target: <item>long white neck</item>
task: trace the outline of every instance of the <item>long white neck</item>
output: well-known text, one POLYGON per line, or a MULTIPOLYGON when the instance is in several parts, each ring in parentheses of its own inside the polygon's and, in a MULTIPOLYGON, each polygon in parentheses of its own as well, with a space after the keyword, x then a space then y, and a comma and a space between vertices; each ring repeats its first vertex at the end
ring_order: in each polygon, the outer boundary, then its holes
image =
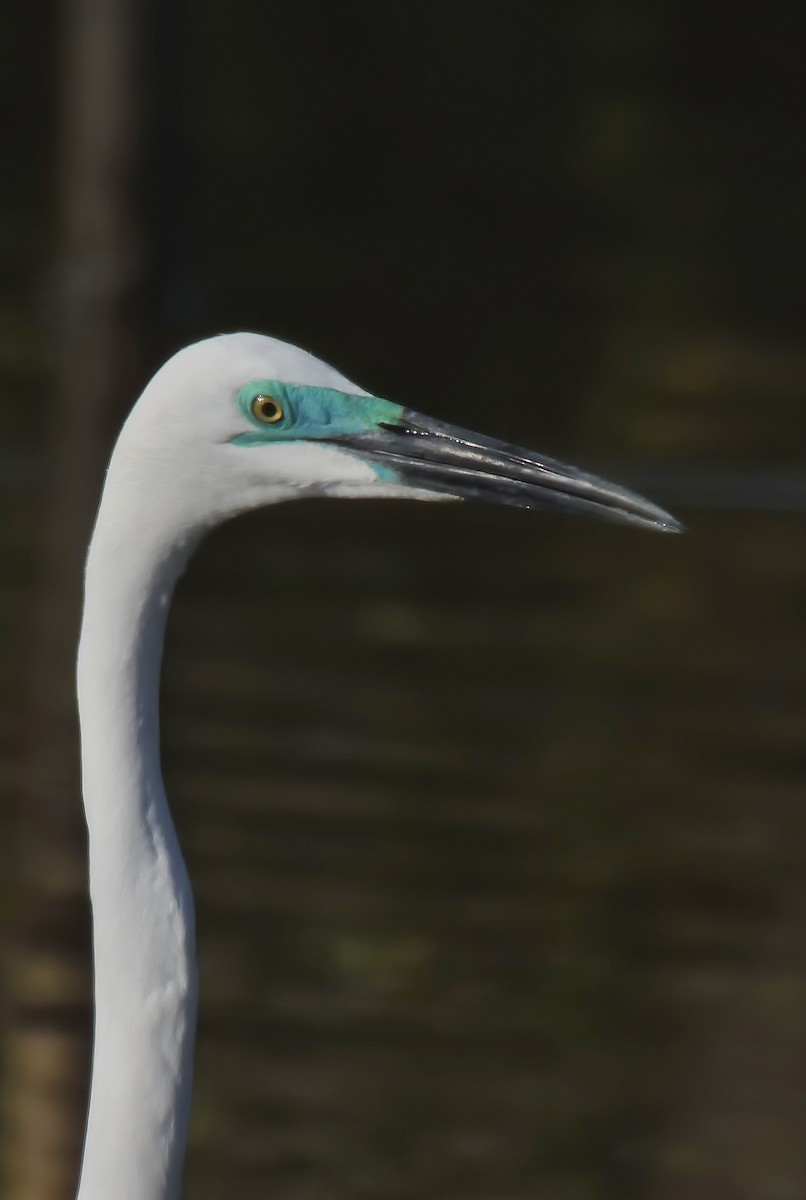
POLYGON ((78 1200, 172 1200, 179 1196, 190 1106, 197 993, 192 892, 163 790, 159 755, 159 675, 168 606, 173 588, 197 537, 165 529, 166 513, 130 502, 125 471, 116 472, 114 457, 87 561, 84 617, 77 665, 84 800, 89 835, 90 883, 94 925, 95 1025, 91 1095, 78 1200))

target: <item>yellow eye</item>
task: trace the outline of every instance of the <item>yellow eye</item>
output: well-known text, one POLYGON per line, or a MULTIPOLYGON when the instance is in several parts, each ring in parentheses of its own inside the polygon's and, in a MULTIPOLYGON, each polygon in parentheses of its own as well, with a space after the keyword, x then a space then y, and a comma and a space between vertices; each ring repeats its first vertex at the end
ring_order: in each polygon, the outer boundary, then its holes
POLYGON ((275 424, 282 420, 284 415, 283 409, 279 402, 269 395, 259 393, 251 403, 251 412, 256 419, 266 424, 275 424))

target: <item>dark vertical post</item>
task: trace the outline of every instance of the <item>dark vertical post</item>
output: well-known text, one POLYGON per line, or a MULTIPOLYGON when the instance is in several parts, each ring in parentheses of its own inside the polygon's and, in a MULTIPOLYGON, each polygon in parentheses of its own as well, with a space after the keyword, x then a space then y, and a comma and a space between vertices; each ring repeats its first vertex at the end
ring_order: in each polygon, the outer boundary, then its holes
POLYGON ((44 464, 41 553, 36 605, 31 615, 31 684, 22 720, 27 745, 18 788, 20 909, 17 942, 11 958, 12 1021, 7 1049, 5 1195, 10 1200, 61 1200, 74 1195, 84 1123, 89 1064, 91 1009, 88 907, 86 902, 85 835, 80 798, 74 689, 75 648, 79 621, 83 559, 114 426, 141 384, 139 296, 144 252, 139 176, 144 5, 141 0, 61 0, 61 66, 58 119, 57 252, 51 297, 52 373, 46 407, 50 420, 44 464))

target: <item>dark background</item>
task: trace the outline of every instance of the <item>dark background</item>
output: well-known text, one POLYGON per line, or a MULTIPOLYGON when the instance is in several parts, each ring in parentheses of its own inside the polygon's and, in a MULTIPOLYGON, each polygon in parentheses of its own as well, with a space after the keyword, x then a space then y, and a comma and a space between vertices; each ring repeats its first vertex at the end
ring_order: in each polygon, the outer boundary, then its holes
POLYGON ((359 4, 68 0, 6 7, 0 41, 0 101, 6 117, 0 202, 0 525, 2 863, 5 1197, 41 1200, 72 1195, 85 1101, 90 976, 72 678, 82 556, 113 432, 146 379, 169 352, 193 338, 242 327, 290 339, 329 360, 368 389, 429 413, 525 443, 635 484, 689 523, 681 539, 476 507, 298 505, 241 520, 212 537, 181 584, 167 642, 164 709, 166 779, 198 898, 202 1000, 187 1195, 545 1200, 794 1200, 806 1194, 806 819, 804 815, 805 459, 803 29, 793 6, 726 9, 685 3, 359 4))

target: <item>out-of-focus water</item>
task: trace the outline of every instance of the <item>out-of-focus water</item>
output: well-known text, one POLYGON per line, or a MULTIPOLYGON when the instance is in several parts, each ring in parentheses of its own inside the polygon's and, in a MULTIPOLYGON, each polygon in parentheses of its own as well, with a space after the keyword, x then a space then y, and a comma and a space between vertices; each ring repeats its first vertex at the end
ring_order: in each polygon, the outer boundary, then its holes
POLYGON ((356 506, 321 503, 276 510, 225 529, 204 550, 181 589, 171 626, 165 685, 165 769, 197 891, 203 994, 188 1195, 264 1195, 268 1186, 284 1196, 527 1197, 646 1194, 709 1159, 715 1187, 780 1178, 799 1188, 804 1103, 790 1062, 803 1051, 806 887, 804 838, 803 521, 749 515, 696 517, 685 539, 475 507, 356 506))
POLYGON ((806 899, 804 520, 772 515, 682 513, 692 528, 681 538, 479 506, 318 503, 281 507, 221 529, 202 549, 180 586, 169 628, 163 696, 164 757, 168 789, 196 891, 202 995, 186 1196, 327 1200, 334 1198, 586 1200, 591 1197, 798 1197, 804 1194, 806 899))

